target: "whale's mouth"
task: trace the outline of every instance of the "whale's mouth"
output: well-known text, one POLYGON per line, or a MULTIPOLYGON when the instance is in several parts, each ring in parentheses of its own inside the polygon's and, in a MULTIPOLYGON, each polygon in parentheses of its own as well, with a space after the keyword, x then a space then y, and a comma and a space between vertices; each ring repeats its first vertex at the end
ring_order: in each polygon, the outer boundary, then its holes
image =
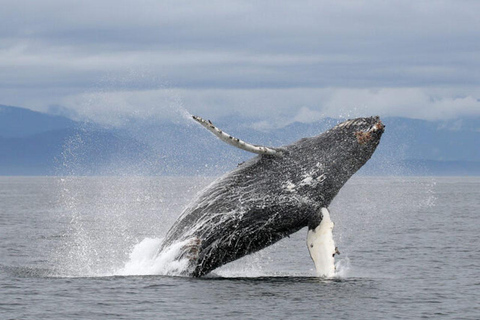
POLYGON ((354 132, 354 134, 356 138, 358 143, 362 145, 367 143, 373 139, 376 135, 381 135, 384 131, 385 126, 377 116, 377 122, 370 127, 370 128, 365 131, 358 131, 354 132))

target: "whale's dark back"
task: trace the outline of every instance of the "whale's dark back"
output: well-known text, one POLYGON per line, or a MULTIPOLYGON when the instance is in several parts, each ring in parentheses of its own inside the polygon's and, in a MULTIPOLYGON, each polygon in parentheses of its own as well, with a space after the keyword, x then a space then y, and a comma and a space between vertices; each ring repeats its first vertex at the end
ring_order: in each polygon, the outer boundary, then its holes
MULTIPOLYGON (((281 156, 260 155, 250 160, 211 184, 183 213, 167 234, 163 244, 163 248, 180 241, 191 239, 196 247, 190 255, 192 263, 189 272, 195 276, 201 276, 222 265, 268 246, 306 226, 311 218, 324 206, 328 206, 345 182, 370 158, 379 142, 384 129, 377 117, 349 120, 316 137, 307 138, 279 149, 283 151, 281 156), (379 126, 379 130, 371 130, 375 126, 379 126)), ((184 250, 192 250, 191 246, 184 250)))

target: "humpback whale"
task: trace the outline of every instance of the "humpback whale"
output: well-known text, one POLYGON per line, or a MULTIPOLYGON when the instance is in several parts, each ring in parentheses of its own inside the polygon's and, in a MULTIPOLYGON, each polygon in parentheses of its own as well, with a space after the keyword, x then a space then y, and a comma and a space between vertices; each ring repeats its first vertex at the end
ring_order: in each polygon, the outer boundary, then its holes
POLYGON ((193 115, 195 120, 219 138, 227 143, 257 155, 215 181, 202 192, 197 197, 183 212, 167 233, 159 250, 159 255, 172 246, 181 244, 175 260, 188 259, 188 266, 184 273, 189 276, 200 277, 223 265, 271 245, 307 226, 307 246, 319 276, 332 276, 334 271, 334 255, 339 253, 334 243, 332 235, 333 223, 330 217, 328 206, 348 179, 367 162, 374 152, 384 131, 384 126, 378 117, 359 118, 345 121, 317 136, 302 139, 292 144, 281 147, 268 147, 251 144, 231 136, 215 126, 209 121, 193 115))

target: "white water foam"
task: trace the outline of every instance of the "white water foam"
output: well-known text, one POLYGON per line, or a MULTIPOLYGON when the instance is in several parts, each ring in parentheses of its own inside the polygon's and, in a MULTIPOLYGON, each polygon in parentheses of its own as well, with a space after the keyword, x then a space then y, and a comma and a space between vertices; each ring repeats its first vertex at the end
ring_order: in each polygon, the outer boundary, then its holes
POLYGON ((114 272, 114 275, 120 275, 124 276, 131 275, 157 275, 180 276, 187 270, 189 260, 186 258, 179 260, 175 260, 181 248, 187 244, 188 240, 186 241, 174 244, 158 254, 158 249, 161 245, 162 239, 156 238, 146 238, 135 246, 129 257, 129 260, 124 267, 114 272))

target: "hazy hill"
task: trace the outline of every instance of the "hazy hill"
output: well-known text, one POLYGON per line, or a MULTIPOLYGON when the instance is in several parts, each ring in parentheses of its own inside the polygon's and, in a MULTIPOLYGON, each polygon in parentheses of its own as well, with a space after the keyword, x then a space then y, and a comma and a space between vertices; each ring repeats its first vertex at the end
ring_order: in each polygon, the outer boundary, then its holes
POLYGON ((32 111, 27 109, 0 105, 0 136, 5 138, 14 137, 25 137, 27 136, 45 132, 72 128, 76 125, 75 121, 59 116, 54 116, 32 111))
POLYGON ((112 163, 122 164, 126 168, 137 156, 142 155, 149 151, 148 146, 119 131, 104 129, 95 125, 79 123, 64 117, 50 115, 14 107, 0 106, 0 175, 44 175, 67 174, 107 174, 112 163))
MULTIPOLYGON (((226 145, 194 122, 174 123, 162 123, 133 119, 124 128, 105 128, 95 124, 79 123, 65 117, 50 115, 15 107, 0 106, 0 175, 44 175, 49 174, 106 175, 141 174, 218 174, 232 168, 253 155, 226 145)), ((461 119, 433 122, 403 118, 384 118, 386 132, 375 155, 362 170, 362 174, 411 175, 480 175, 480 119, 461 119)), ((218 120, 215 124, 227 132, 252 143, 276 146, 287 144, 306 136, 314 136, 339 122, 334 119, 327 119, 314 123, 293 123, 283 128, 260 132, 251 128, 256 119, 231 117, 218 120)))

